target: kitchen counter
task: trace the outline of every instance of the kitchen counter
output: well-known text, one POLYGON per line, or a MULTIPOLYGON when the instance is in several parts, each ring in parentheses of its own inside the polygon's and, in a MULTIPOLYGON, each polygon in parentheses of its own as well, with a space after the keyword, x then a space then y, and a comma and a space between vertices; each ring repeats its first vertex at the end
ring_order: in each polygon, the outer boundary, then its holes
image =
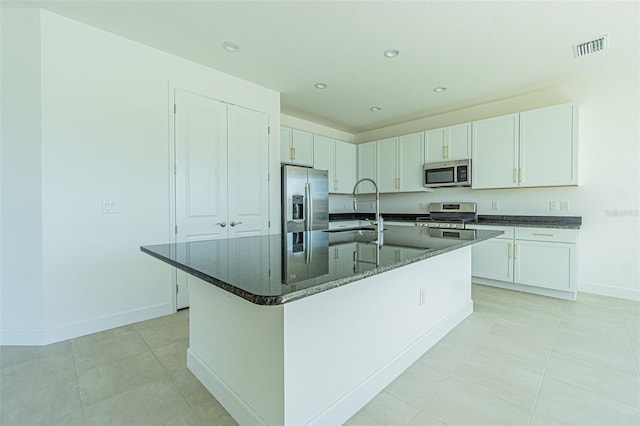
POLYGON ((387 225, 383 237, 383 245, 377 246, 374 242, 377 233, 370 231, 319 231, 227 239, 211 240, 143 246, 142 251, 207 282, 256 304, 263 305, 276 305, 293 301, 348 284, 355 281, 401 267, 500 235, 500 231, 476 231, 474 240, 431 237, 428 229, 387 225), (333 250, 329 256, 329 251, 347 243, 354 243, 342 260, 333 250), (346 262, 348 267, 337 267, 339 261, 343 266, 346 262))
MULTIPOLYGON (((582 218, 579 216, 557 216, 535 215, 478 215, 477 222, 469 222, 472 224, 498 226, 535 227, 567 229, 579 229, 582 223, 582 218)), ((384 220, 388 222, 415 222, 417 217, 429 217, 429 213, 419 214, 382 213, 384 220)), ((330 221, 334 222, 363 219, 364 218, 373 219, 375 214, 363 213, 341 213, 339 214, 330 214, 330 221)))
MULTIPOLYGON (((387 225, 381 246, 373 242, 378 234, 370 231, 306 232, 278 235, 146 246, 141 251, 186 271, 190 302, 187 366, 239 424, 266 425, 343 424, 449 332, 473 312, 471 293, 471 250, 473 244, 500 235, 502 231, 470 230, 464 233, 469 240, 433 237, 428 228, 387 225)), ((447 230, 447 236, 463 234, 447 230)))

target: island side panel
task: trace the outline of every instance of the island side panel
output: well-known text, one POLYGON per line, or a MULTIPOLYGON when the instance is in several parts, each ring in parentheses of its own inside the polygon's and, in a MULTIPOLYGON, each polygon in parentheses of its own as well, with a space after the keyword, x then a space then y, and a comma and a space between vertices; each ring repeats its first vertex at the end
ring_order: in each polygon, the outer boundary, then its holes
POLYGON ((340 424, 348 419, 474 310, 471 295, 471 248, 466 247, 402 267, 285 305, 285 424, 340 424), (421 302, 421 289, 424 289, 424 297, 421 302))
POLYGON ((197 278, 189 276, 190 298, 190 345, 188 352, 187 365, 194 374, 240 424, 267 424, 271 425, 284 424, 283 409, 284 405, 283 330, 283 306, 263 306, 254 304, 229 293, 197 278))

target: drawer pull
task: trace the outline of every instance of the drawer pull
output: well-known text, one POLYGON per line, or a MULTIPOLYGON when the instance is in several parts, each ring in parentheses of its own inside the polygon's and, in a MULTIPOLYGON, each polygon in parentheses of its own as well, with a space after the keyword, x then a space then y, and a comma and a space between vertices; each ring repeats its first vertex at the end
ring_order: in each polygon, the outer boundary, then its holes
POLYGON ((509 242, 508 249, 508 259, 513 259, 513 245, 510 243, 509 242))
POLYGON ((517 260, 518 258, 518 246, 516 243, 514 246, 514 254, 513 259, 517 260))
POLYGON ((540 236, 553 237, 554 235, 555 234, 545 233, 533 233, 532 235, 536 236, 540 236))

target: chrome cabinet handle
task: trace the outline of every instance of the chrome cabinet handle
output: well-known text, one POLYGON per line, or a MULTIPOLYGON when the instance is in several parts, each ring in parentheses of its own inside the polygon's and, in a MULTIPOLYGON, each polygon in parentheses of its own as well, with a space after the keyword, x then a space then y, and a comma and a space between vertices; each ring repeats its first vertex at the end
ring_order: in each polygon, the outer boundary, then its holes
POLYGON ((218 225, 223 228, 226 227, 226 222, 222 221, 224 222, 219 222, 215 224, 218 225))
POLYGON ((239 225, 243 223, 244 222, 238 222, 232 221, 231 223, 230 221, 230 226, 232 227, 236 227, 234 226, 239 225))

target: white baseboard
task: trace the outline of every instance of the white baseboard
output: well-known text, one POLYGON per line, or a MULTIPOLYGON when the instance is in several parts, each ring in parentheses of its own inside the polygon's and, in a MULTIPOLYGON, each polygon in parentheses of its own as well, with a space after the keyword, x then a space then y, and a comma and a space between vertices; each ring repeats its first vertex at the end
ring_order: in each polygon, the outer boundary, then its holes
POLYGON ((0 345, 40 346, 54 343, 77 337, 86 335, 169 314, 173 312, 171 303, 165 303, 128 311, 54 328, 46 329, 34 329, 4 328, 0 329, 0 345))
POLYGON ((268 423, 248 404, 214 371, 203 361, 189 349, 187 351, 187 367, 206 388, 240 425, 267 425, 268 423))
POLYGON ((596 283, 592 283, 581 281, 578 284, 578 291, 581 292, 590 293, 605 296, 640 301, 640 289, 627 288, 612 286, 596 283))

